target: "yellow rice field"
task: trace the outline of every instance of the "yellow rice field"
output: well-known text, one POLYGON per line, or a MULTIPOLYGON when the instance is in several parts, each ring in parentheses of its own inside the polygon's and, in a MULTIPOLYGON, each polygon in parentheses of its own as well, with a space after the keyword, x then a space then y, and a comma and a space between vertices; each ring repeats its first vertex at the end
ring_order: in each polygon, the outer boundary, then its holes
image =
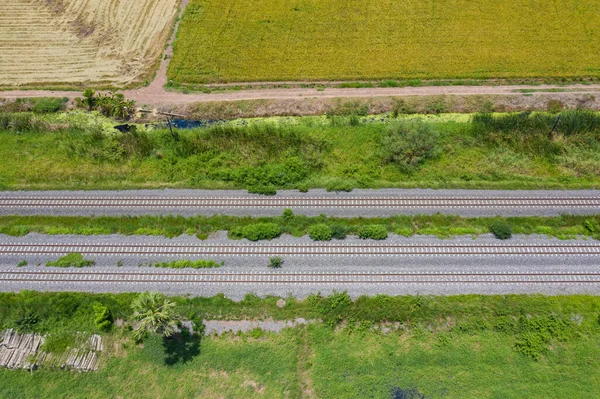
POLYGON ((590 0, 326 0, 191 0, 180 27, 174 57, 169 68, 169 77, 178 82, 198 83, 240 81, 383 79, 390 78, 455 78, 600 77, 600 0, 590 0))

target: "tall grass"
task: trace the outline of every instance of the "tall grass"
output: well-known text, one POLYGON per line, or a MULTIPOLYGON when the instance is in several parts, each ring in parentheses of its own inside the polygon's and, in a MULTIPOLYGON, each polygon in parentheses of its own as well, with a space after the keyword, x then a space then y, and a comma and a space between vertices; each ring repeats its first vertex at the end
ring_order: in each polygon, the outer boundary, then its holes
POLYGON ((585 133, 598 133, 600 130, 600 113, 587 110, 569 110, 556 115, 541 113, 533 113, 527 112, 506 114, 502 115, 482 114, 477 114, 473 116, 472 122, 475 128, 482 132, 521 133, 525 134, 542 133, 548 134, 556 124, 556 132, 564 134, 566 136, 585 133))
POLYGON ((472 130, 476 136, 494 145, 507 145, 520 152, 529 153, 533 156, 555 156, 565 152, 569 142, 579 143, 585 136, 598 138, 600 131, 600 113, 584 110, 571 110, 555 115, 543 113, 534 113, 526 112, 501 115, 483 114, 476 114, 472 120, 472 130))
POLYGON ((14 113, 0 113, 0 130, 4 130, 21 133, 26 132, 41 132, 50 128, 51 125, 35 114, 30 112, 14 113))

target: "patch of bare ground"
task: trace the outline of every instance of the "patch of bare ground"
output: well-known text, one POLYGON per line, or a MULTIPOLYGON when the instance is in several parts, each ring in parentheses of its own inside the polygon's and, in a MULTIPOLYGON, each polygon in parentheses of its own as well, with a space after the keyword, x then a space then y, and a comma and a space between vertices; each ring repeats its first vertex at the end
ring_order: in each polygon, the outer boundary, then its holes
POLYGON ((0 6, 0 86, 25 86, 59 84, 70 85, 100 84, 119 86, 125 86, 148 79, 162 52, 180 0, 1 0, 0 6))
POLYGON ((228 119, 275 116, 301 116, 331 114, 343 114, 365 112, 369 114, 380 114, 397 111, 401 114, 412 113, 426 114, 449 113, 540 111, 551 110, 558 106, 567 109, 579 108, 600 110, 600 95, 573 93, 538 93, 534 95, 506 94, 449 95, 445 94, 420 96, 368 97, 330 98, 316 97, 292 99, 260 99, 254 100, 201 102, 183 105, 166 104, 158 105, 160 109, 186 115, 192 119, 228 119))

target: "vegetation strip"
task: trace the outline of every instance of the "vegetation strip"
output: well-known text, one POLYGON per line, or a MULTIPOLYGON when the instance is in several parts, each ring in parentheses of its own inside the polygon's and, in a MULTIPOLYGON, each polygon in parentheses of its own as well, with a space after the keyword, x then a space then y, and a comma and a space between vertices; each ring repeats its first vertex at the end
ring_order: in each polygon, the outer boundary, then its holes
MULTIPOLYGON (((244 188, 251 192, 270 195, 283 188, 306 191, 310 188, 323 187, 330 191, 350 191, 355 188, 429 187, 434 188, 600 188, 600 162, 595 157, 599 150, 600 114, 589 111, 565 111, 560 113, 476 114, 467 122, 448 121, 443 119, 405 120, 400 114, 407 112, 405 100, 398 100, 393 113, 384 117, 365 116, 369 108, 351 106, 326 118, 307 117, 272 123, 264 122, 246 123, 241 126, 222 124, 206 128, 170 131, 139 126, 126 133, 114 130, 115 123, 94 113, 78 112, 62 114, 0 113, 0 189, 104 189, 182 187, 207 188, 244 188)), ((561 112, 562 103, 552 105, 552 112, 561 112)), ((442 113, 444 104, 431 105, 442 113)), ((115 97, 116 104, 124 101, 115 97)))
POLYGON ((384 233, 394 233, 405 236, 420 235, 434 235, 442 238, 459 235, 480 235, 495 231, 499 238, 508 238, 513 234, 542 234, 563 239, 585 236, 595 238, 600 232, 600 216, 521 217, 499 218, 463 218, 456 216, 437 215, 425 216, 398 216, 387 218, 336 218, 323 216, 313 217, 295 215, 291 212, 286 212, 280 217, 262 218, 223 216, 216 215, 211 217, 198 216, 189 218, 169 216, 91 217, 51 216, 0 216, 0 234, 15 236, 22 236, 33 232, 43 234, 105 235, 112 234, 135 235, 151 235, 173 237, 185 234, 196 235, 204 240, 210 234, 219 231, 229 231, 229 236, 234 239, 247 238, 252 240, 271 239, 283 234, 290 234, 297 237, 309 234, 315 240, 342 239, 347 235, 372 234, 374 238, 385 238, 384 233))

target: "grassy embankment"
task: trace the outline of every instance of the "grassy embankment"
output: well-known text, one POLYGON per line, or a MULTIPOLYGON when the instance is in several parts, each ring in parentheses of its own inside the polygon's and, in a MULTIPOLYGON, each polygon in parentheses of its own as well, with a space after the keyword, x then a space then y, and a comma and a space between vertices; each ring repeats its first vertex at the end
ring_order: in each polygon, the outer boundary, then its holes
MULTIPOLYGON (((312 326, 290 329, 278 334, 255 331, 241 335, 163 340, 154 335, 139 346, 134 344, 129 329, 117 327, 103 334, 107 348, 99 371, 85 374, 49 370, 25 371, 0 370, 0 396, 14 398, 52 397, 57 398, 99 398, 110 397, 151 398, 167 396, 190 397, 333 398, 390 398, 395 393, 414 391, 432 398, 586 398, 600 396, 597 353, 600 349, 599 298, 589 296, 547 297, 538 296, 362 297, 352 303, 343 293, 326 298, 315 296, 303 301, 287 298, 283 309, 276 305, 277 298, 260 299, 252 296, 236 303, 222 297, 204 298, 176 298, 176 311, 184 317, 231 320, 271 318, 285 320, 301 317, 325 320, 312 326), (384 334, 371 328, 383 322, 389 326, 399 322, 400 329, 384 334)), ((0 328, 19 327, 32 331, 65 335, 81 332, 95 333, 93 303, 99 302, 108 307, 114 316, 128 320, 131 316, 130 302, 136 294, 104 295, 23 292, 19 294, 0 294, 0 328)))
POLYGON ((245 81, 384 79, 444 79, 596 77, 600 74, 595 56, 600 52, 600 21, 595 15, 597 5, 594 0, 553 2, 550 6, 536 2, 525 3, 515 0, 500 0, 493 3, 485 0, 449 2, 376 0, 368 3, 358 0, 347 1, 337 0, 326 2, 311 0, 301 2, 257 0, 249 4, 237 1, 192 0, 185 11, 175 44, 175 53, 169 68, 169 79, 181 83, 200 83, 245 81))
POLYGON ((600 115, 587 111, 565 111, 557 129, 550 135, 557 114, 506 114, 498 116, 477 115, 472 122, 433 117, 421 122, 405 120, 394 113, 388 117, 346 116, 291 118, 272 123, 253 122, 246 126, 225 125, 170 134, 167 130, 121 134, 114 131, 109 121, 95 119, 83 113, 41 115, 18 113, 0 114, 0 189, 108 189, 173 187, 218 188, 247 188, 256 192, 268 193, 283 188, 303 189, 321 187, 331 190, 395 187, 534 189, 539 188, 592 188, 600 186, 600 115))

